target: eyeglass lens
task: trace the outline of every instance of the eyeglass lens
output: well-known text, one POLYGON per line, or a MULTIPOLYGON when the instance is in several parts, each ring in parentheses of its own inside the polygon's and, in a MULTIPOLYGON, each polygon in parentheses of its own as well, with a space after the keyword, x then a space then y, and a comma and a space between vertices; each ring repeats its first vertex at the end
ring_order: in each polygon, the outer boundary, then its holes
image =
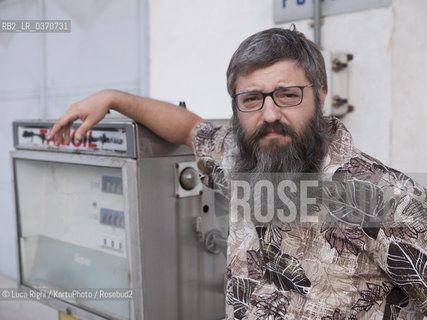
MULTIPOLYGON (((280 88, 274 91, 272 94, 273 99, 276 104, 281 107, 297 105, 301 103, 302 95, 302 89, 298 87, 290 87, 286 88, 280 88)), ((237 96, 237 104, 240 109, 246 111, 256 110, 261 108, 263 104, 265 94, 258 92, 247 92, 249 93, 244 93, 237 96)))

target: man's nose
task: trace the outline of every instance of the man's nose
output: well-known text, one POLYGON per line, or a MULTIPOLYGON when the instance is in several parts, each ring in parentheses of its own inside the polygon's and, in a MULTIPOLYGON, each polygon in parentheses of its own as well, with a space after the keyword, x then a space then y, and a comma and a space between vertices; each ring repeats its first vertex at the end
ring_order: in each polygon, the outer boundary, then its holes
POLYGON ((281 119, 281 111, 279 107, 275 104, 271 96, 267 96, 265 99, 263 109, 262 107, 263 116, 263 120, 268 123, 272 123, 281 119))

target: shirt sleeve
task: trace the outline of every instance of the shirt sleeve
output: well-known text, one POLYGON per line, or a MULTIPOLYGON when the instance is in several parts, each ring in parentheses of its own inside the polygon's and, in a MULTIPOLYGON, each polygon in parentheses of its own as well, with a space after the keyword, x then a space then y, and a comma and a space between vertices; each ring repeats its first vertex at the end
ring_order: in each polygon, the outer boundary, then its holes
POLYGON ((229 183, 227 178, 230 167, 230 157, 233 140, 230 127, 226 126, 217 126, 211 122, 202 122, 195 127, 193 134, 193 147, 201 180, 205 186, 216 191, 220 191, 222 194, 226 195, 228 191, 228 187, 229 183))
MULTIPOLYGON (((383 190, 388 191, 388 195, 383 199, 391 199, 388 211, 387 218, 383 220, 376 242, 377 252, 373 254, 377 263, 394 283, 405 293, 408 298, 414 302, 423 315, 427 317, 427 194, 425 188, 401 172, 384 166, 384 176, 388 176, 388 181, 392 182, 388 187, 383 185, 383 190)), ((401 304, 407 303, 403 298, 401 304)), ((399 296, 397 290, 394 295, 399 296)), ((405 297, 400 293, 401 298, 405 297)))

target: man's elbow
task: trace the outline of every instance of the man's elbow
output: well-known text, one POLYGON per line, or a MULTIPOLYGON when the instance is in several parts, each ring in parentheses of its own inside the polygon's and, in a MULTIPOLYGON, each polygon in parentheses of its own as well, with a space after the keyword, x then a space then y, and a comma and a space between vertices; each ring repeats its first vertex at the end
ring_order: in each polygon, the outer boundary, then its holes
POLYGON ((188 133, 184 143, 186 145, 193 149, 193 137, 195 128, 202 122, 205 122, 206 120, 199 118, 192 124, 191 128, 188 133))

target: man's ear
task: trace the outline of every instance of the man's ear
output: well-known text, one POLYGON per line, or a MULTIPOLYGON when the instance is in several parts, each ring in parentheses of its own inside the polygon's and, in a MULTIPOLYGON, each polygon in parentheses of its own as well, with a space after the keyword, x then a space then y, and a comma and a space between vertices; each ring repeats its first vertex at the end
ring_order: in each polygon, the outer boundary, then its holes
POLYGON ((321 89, 320 102, 320 108, 322 113, 323 113, 325 100, 326 99, 327 91, 326 87, 324 86, 323 85, 321 89))

